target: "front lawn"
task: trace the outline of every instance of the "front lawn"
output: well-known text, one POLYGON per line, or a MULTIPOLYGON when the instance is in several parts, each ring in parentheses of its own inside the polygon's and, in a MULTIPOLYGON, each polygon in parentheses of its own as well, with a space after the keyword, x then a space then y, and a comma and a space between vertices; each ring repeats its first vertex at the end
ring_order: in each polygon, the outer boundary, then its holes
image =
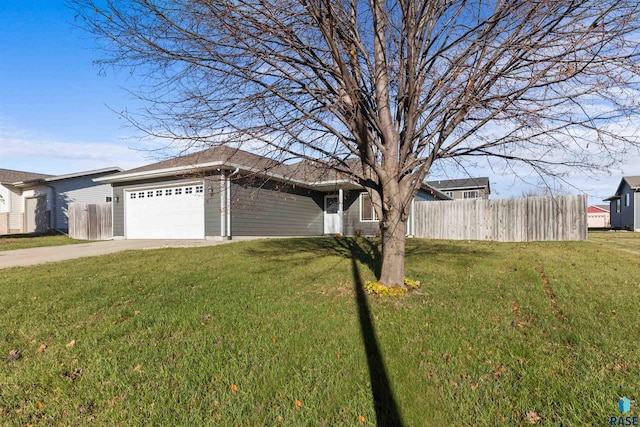
MULTIPOLYGON (((422 282, 420 289, 399 298, 361 298, 356 291, 377 267, 377 247, 356 239, 317 238, 244 242, 211 247, 128 252, 34 267, 6 269, 0 276, 0 415, 3 425, 115 425, 324 426, 395 425, 609 425, 609 417, 618 416, 617 401, 622 395, 639 402, 640 367, 639 336, 640 259, 637 255, 593 242, 507 243, 410 240, 407 250, 407 275, 422 282)), ((630 416, 639 414, 634 401, 630 416)))
POLYGON ((22 234, 20 235, 4 235, 0 236, 0 252, 11 250, 33 248, 51 246, 57 246, 81 243, 86 243, 89 241, 72 239, 64 235, 36 235, 22 234))

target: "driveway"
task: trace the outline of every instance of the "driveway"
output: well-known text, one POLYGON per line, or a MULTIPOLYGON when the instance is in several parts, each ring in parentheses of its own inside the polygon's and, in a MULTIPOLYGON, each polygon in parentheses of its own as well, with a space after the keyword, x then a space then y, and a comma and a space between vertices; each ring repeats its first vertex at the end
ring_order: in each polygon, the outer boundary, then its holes
POLYGON ((138 250, 177 247, 192 247, 217 245, 232 242, 228 240, 221 241, 213 240, 191 240, 182 239, 178 240, 114 240, 79 244, 23 249, 0 252, 0 269, 19 266, 27 266, 79 258, 102 255, 129 250, 138 250))

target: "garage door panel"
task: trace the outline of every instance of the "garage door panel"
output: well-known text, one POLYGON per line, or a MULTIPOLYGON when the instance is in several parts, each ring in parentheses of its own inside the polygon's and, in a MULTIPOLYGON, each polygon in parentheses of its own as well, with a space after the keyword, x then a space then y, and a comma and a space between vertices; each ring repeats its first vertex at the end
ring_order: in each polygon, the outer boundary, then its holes
POLYGON ((126 237, 132 239, 159 239, 163 238, 170 239, 174 238, 197 239, 204 238, 204 203, 203 186, 200 184, 160 189, 130 190, 125 192, 125 215, 126 237))

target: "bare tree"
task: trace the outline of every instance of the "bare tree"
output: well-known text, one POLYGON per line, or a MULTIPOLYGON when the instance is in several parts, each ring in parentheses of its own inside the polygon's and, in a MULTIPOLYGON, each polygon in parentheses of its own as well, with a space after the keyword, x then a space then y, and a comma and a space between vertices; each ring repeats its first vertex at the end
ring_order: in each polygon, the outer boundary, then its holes
POLYGON ((637 0, 384 0, 144 0, 114 1, 70 0, 80 23, 100 39, 106 55, 99 63, 127 67, 145 78, 146 85, 133 89, 150 104, 144 115, 129 117, 151 134, 187 144, 224 144, 241 141, 257 141, 290 158, 313 159, 353 179, 369 192, 378 214, 382 239, 382 284, 391 285, 403 283, 406 222, 410 203, 434 163, 482 158, 524 163, 541 174, 561 174, 566 167, 605 168, 638 143, 632 121, 638 116, 639 7, 637 0))

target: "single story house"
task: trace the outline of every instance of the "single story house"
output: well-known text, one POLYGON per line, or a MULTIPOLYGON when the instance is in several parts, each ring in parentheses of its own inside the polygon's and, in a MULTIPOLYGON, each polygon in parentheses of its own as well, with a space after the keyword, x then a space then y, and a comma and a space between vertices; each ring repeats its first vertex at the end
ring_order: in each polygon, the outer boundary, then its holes
MULTIPOLYGON (((142 239, 203 239, 225 239, 245 237, 344 235, 376 235, 379 229, 379 222, 367 193, 356 183, 309 161, 287 164, 241 150, 221 146, 95 179, 99 183, 107 183, 113 185, 113 238, 142 239)), ((423 185, 415 200, 451 200, 447 196, 428 185, 423 185)), ((413 234, 413 226, 410 220, 408 234, 413 234)))
POLYGON ((46 206, 46 199, 42 199, 42 195, 47 193, 48 189, 44 187, 21 188, 14 185, 22 182, 50 177, 50 175, 6 169, 0 169, 0 235, 18 233, 34 232, 47 229, 46 225, 49 221, 46 206))
POLYGON ((489 178, 485 177, 480 177, 476 178, 470 178, 446 180, 427 181, 426 184, 442 192, 448 196, 456 200, 463 199, 474 199, 478 198, 487 199, 491 193, 490 188, 489 178))
POLYGON ((73 202, 92 203, 102 203, 111 201, 112 191, 110 184, 95 183, 93 179, 122 171, 122 168, 112 167, 103 169, 56 176, 0 169, 0 234, 25 233, 42 233, 54 229, 64 232, 68 232, 68 205, 73 202))
POLYGON ((587 209, 587 218, 588 228, 610 228, 610 218, 609 205, 590 205, 587 209))
POLYGON ((640 231, 640 176, 626 176, 622 178, 614 195, 604 200, 610 202, 610 220, 612 229, 620 229, 634 231, 640 231))

